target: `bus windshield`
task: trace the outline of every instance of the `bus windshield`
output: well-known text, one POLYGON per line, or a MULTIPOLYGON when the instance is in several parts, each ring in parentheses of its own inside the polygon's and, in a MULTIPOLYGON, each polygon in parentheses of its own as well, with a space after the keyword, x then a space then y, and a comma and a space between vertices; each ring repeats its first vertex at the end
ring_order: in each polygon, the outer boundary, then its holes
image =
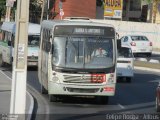
POLYGON ((113 58, 113 40, 115 39, 102 37, 98 37, 94 36, 96 37, 55 37, 53 41, 53 50, 52 52, 53 58, 52 62, 54 66, 64 67, 68 68, 87 69, 102 69, 112 67, 114 63, 113 58))
POLYGON ((28 46, 31 47, 38 47, 39 45, 39 38, 40 40, 39 35, 29 35, 28 38, 28 46))

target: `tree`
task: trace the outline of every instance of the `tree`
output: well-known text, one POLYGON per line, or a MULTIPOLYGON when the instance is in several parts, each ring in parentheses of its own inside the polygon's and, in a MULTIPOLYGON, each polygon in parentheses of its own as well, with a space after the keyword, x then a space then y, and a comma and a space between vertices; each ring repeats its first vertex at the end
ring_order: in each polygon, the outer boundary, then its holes
POLYGON ((1 19, 1 18, 5 16, 6 6, 6 0, 0 0, 0 21, 1 19))
POLYGON ((103 7, 105 0, 96 0, 96 6, 103 7))
MULTIPOLYGON (((46 16, 45 12, 46 13, 48 13, 50 19, 54 19, 54 18, 57 14, 58 13, 52 10, 53 6, 55 6, 56 0, 36 0, 40 2, 39 3, 41 6, 41 17, 40 24, 42 21, 44 16, 46 16), (49 5, 50 5, 48 9, 47 4, 49 1, 49 5)), ((64 2, 68 0, 66 0, 61 0, 61 2, 64 2)))
POLYGON ((29 21, 35 23, 39 23, 39 19, 41 14, 40 10, 41 12, 41 6, 42 5, 38 4, 37 0, 30 0, 30 4, 29 13, 29 21))
POLYGON ((148 3, 152 3, 153 4, 152 9, 153 23, 157 22, 156 21, 156 18, 158 6, 158 4, 160 1, 160 0, 147 0, 148 3))
POLYGON ((153 0, 153 12, 152 10, 153 16, 153 23, 157 22, 156 21, 156 18, 158 6, 158 4, 160 1, 160 0, 153 0))

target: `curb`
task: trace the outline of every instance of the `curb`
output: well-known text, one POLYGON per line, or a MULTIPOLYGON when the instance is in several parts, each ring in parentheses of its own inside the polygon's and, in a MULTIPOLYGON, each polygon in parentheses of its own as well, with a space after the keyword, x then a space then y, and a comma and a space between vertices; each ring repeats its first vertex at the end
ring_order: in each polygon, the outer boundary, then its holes
POLYGON ((160 70, 151 68, 144 67, 140 67, 136 66, 133 68, 139 70, 150 71, 160 73, 160 70))
POLYGON ((34 100, 31 94, 27 91, 27 93, 30 99, 31 103, 29 108, 27 120, 31 120, 34 107, 34 100))
POLYGON ((159 56, 160 52, 156 51, 152 51, 152 54, 158 54, 159 56))
MULTIPOLYGON (((28 95, 31 102, 29 109, 28 113, 27 111, 28 117, 27 115, 27 120, 31 120, 32 115, 34 106, 34 100, 31 94, 27 91, 26 92, 28 95)), ((5 76, 11 81, 13 80, 2 71, 0 69, 0 73, 1 73, 5 76)))

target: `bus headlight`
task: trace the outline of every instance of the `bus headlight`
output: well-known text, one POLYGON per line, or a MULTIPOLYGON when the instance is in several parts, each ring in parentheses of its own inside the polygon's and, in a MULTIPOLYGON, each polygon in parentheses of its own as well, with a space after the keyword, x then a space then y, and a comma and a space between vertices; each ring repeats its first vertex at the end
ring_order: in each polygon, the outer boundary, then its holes
POLYGON ((114 83, 114 73, 112 73, 109 75, 108 82, 109 83, 114 83))
POLYGON ((58 82, 59 80, 59 78, 55 76, 56 77, 52 77, 52 82, 58 82))
POLYGON ((108 83, 114 83, 114 79, 113 78, 109 78, 108 81, 108 83))

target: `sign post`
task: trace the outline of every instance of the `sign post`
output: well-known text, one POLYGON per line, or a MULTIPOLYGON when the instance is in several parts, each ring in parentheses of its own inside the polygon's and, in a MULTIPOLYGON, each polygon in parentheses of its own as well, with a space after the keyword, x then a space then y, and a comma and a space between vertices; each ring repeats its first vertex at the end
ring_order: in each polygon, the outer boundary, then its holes
POLYGON ((10 21, 10 19, 11 7, 13 7, 14 3, 16 0, 6 0, 6 12, 5 21, 8 22, 10 21))
POLYGON ((62 19, 64 14, 63 7, 62 8, 63 4, 62 0, 60 0, 59 2, 59 6, 60 14, 59 12, 60 16, 61 21, 62 19))
POLYGON ((60 16, 62 21, 62 18, 64 14, 64 13, 63 9, 60 9, 60 16))
MULTIPOLYGON (((25 116, 26 98, 26 85, 27 67, 27 54, 28 36, 28 28, 29 10, 29 0, 18 0, 17 3, 17 13, 16 30, 15 45, 14 52, 13 63, 12 82, 11 97, 10 110, 10 114, 20 114, 25 116)), ((25 119, 24 117, 23 119, 25 119)))

